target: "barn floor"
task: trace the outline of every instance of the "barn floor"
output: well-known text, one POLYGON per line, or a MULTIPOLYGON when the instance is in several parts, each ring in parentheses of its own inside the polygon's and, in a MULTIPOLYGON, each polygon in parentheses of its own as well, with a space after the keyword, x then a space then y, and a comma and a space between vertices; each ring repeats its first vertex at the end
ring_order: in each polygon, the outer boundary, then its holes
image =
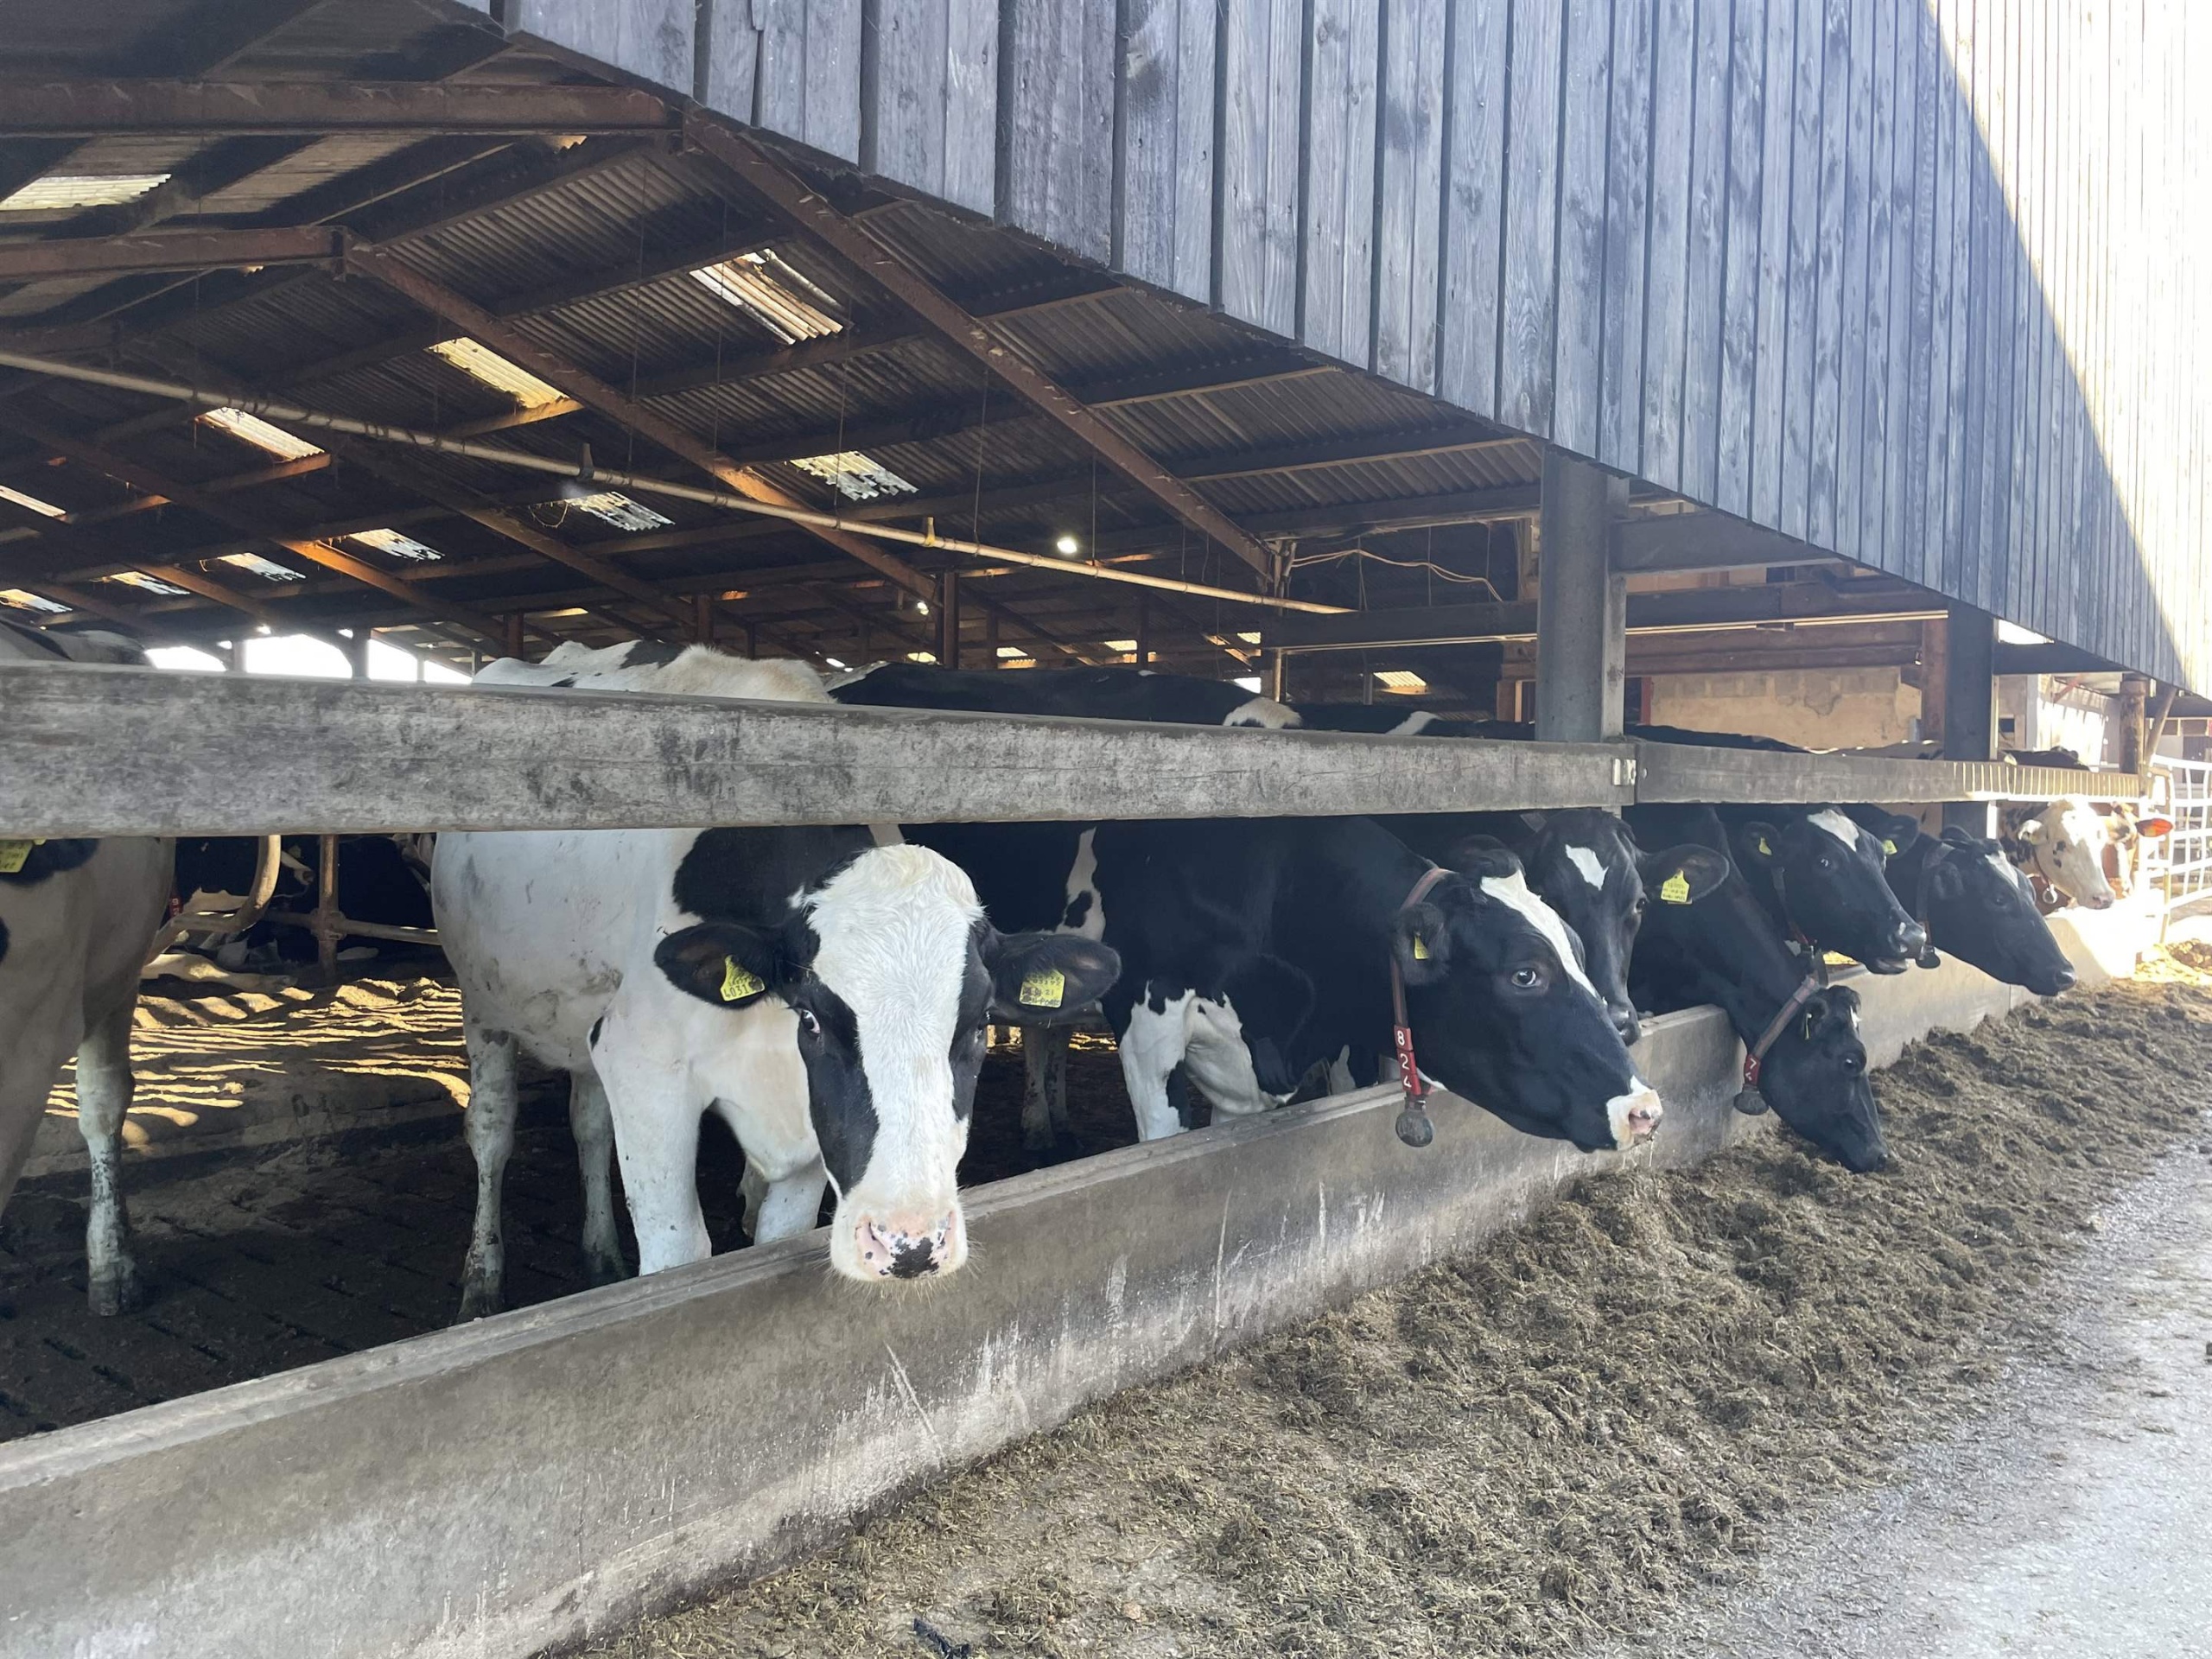
MULTIPOLYGON (((21 1185, 0 1221, 0 1442, 439 1329, 454 1316, 474 1201, 474 1175, 458 1116, 468 1091, 455 991, 435 979, 365 977, 319 993, 284 988, 143 998, 133 1051, 140 1086, 126 1137, 141 1153, 126 1165, 126 1192, 149 1304, 131 1316, 95 1319, 84 1300, 85 1180, 71 1164, 73 1097, 65 1078, 41 1142, 56 1171, 21 1185)), ((542 1077, 531 1088, 505 1186, 509 1300, 518 1306, 580 1290, 581 1197, 563 1082, 542 1077)), ((1020 1146, 1020 1053, 995 1049, 982 1076, 963 1184, 977 1184, 1134 1141, 1133 1125, 1110 1042, 1079 1034, 1069 1066, 1073 1135, 1052 1159, 1027 1155, 1020 1146)), ((701 1192, 717 1249, 739 1248, 741 1154, 717 1120, 709 1120, 701 1156, 701 1192)))
MULTIPOLYGON (((607 1638, 597 1650, 618 1659, 982 1654, 1306 1656, 1582 1655, 1611 1640, 1637 1645, 1670 1611, 1756 1580, 1761 1561, 1796 1529, 1901 1478, 1918 1449, 2002 1411, 2007 1366, 2054 1351, 2054 1289, 2100 1234, 2102 1215, 2158 1171, 2198 1167, 2212 1143, 2202 1109, 2212 1066, 2212 976, 2171 963, 2158 975, 1916 1045, 1878 1081, 1898 1162, 1882 1176, 1853 1178, 1773 1135, 1690 1170, 1597 1181, 1483 1249, 1188 1376, 1122 1395, 872 1520, 841 1547, 770 1580, 607 1638)), ((1874 1573, 1837 1575, 1875 1598, 1897 1564, 1885 1554, 1874 1573)), ((1758 1656, 1798 1652, 1785 1628, 1758 1656)))

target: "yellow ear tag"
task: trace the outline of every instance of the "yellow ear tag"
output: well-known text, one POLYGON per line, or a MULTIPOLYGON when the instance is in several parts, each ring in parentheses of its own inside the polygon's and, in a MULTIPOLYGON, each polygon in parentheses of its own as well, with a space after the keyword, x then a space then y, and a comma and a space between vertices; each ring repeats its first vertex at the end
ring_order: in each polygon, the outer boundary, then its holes
POLYGON ((1762 855, 1771 856, 1771 849, 1767 839, 1763 836, 1757 839, 1757 849, 1762 855))
POLYGON ((1885 839, 1881 843, 1885 855, 1893 856, 1897 854, 1897 849, 1894 841, 1885 839))
POLYGON ((41 842, 37 840, 0 840, 0 874, 16 874, 22 870, 34 848, 41 842))
POLYGON ((1659 887, 1658 894, 1662 902, 1678 905, 1688 905, 1690 901, 1690 887, 1684 872, 1679 871, 1665 880, 1659 887))
POLYGON ((1065 989, 1065 978, 1063 972, 1056 969, 1048 969, 1026 976, 1019 988, 1018 1001, 1022 1006, 1057 1009, 1062 1006, 1065 989))
POLYGON ((1412 940, 1412 957, 1414 961, 1424 961, 1430 959, 1430 953, 1421 938, 1416 934, 1412 940))
POLYGON ((724 1001, 734 1001, 760 994, 765 989, 764 982, 741 966, 734 958, 726 957, 724 976, 719 994, 724 1001))

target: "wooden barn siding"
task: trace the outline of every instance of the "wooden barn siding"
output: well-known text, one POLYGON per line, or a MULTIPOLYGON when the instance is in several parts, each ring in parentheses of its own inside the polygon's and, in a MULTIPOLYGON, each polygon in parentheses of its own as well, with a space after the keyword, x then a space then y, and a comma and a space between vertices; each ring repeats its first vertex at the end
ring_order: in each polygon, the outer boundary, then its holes
POLYGON ((2203 246, 2202 156, 2212 153, 2212 16, 2158 0, 512 0, 510 21, 821 149, 1327 354, 2145 671, 2212 691, 2207 570, 2212 251, 2203 246))

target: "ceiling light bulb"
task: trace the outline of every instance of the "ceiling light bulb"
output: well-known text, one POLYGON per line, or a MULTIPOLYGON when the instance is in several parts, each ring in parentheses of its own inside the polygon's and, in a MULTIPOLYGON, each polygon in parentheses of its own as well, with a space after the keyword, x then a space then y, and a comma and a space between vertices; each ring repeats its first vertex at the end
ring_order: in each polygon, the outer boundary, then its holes
POLYGON ((1063 556, 1073 556, 1079 551, 1079 543, 1074 536, 1063 534, 1055 543, 1055 550, 1063 556))

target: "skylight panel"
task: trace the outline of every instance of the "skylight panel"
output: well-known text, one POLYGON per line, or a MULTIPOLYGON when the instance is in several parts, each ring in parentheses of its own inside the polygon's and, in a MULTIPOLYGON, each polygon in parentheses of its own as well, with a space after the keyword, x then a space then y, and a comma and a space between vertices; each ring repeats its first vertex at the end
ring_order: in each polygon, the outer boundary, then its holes
POLYGON ((353 534, 347 539, 391 556, 415 562, 439 561, 444 556, 439 550, 391 528, 377 528, 353 534))
POLYGON ((0 590, 0 603, 18 608, 48 613, 65 613, 72 607, 38 594, 18 589, 0 590))
POLYGON ((221 562, 250 571, 268 580, 286 582, 305 581, 302 574, 258 555, 249 552, 222 556, 221 562))
POLYGON ((568 504, 625 531, 638 531, 668 526, 673 521, 650 507, 623 494, 610 490, 577 498, 568 504))
POLYGON ((458 337, 430 346, 428 350, 478 381, 511 397, 521 409, 533 409, 564 400, 565 394, 531 372, 467 337, 458 337))
POLYGON ((693 270, 690 275, 709 290, 747 314, 786 344, 831 335, 842 330, 845 324, 825 308, 830 297, 772 251, 759 251, 693 270))
POLYGON ((1428 689, 1427 683, 1417 673, 1408 671, 1381 671, 1376 672, 1374 677, 1380 684, 1395 693, 1413 694, 1425 691, 1428 689))
POLYGON ((1000 659, 1009 660, 1022 658, 1031 654, 1025 647, 1008 645, 1001 645, 996 648, 996 655, 1000 659))
POLYGON ((795 459, 791 464, 802 471, 832 485, 845 499, 865 501, 884 496, 916 493, 917 486, 863 453, 848 451, 795 459))
POLYGON ((1137 648, 1137 641, 1132 638, 1128 639, 1109 639, 1102 642, 1106 649, 1122 654, 1134 653, 1137 648))
POLYGON ((46 212, 119 205, 133 201, 168 180, 168 173, 96 175, 49 175, 29 182, 0 201, 0 212, 46 212))
POLYGON ((284 461, 295 461, 325 453, 321 447, 242 410, 226 406, 202 412, 199 420, 284 461))
POLYGON ((172 596, 182 596, 188 590, 136 570, 124 570, 100 579, 136 587, 154 594, 172 596))
POLYGON ((42 499, 5 486, 0 486, 0 499, 3 499, 35 513, 50 518, 62 518, 67 516, 66 510, 42 499))

